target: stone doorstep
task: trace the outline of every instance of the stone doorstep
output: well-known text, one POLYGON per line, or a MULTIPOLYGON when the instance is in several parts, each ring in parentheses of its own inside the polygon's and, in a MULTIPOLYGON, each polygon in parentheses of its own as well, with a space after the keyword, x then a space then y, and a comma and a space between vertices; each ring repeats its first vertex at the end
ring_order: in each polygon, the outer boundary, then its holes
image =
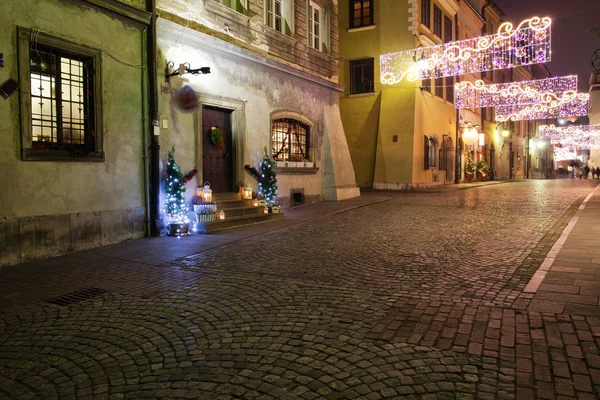
POLYGON ((220 230, 243 226, 285 218, 283 213, 278 214, 258 214, 229 217, 227 217, 223 220, 218 220, 207 223, 199 223, 198 231, 201 233, 211 233, 220 230))

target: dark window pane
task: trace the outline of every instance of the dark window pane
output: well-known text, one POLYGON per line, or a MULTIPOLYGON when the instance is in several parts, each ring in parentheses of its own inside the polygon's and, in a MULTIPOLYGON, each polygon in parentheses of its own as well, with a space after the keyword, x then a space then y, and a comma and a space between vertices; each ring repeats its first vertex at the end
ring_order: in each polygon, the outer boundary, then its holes
POLYGON ((422 80, 422 86, 423 90, 424 90, 431 93, 431 79, 429 78, 427 78, 422 80))
POLYGON ((422 0, 421 3, 421 23, 425 25, 426 27, 430 28, 431 24, 430 17, 430 10, 431 4, 430 0, 422 0))
POLYGON ((454 99, 454 86, 453 77, 447 77, 445 78, 446 84, 446 100, 453 103, 454 99))
POLYGON ((448 42, 452 41, 453 25, 452 20, 446 16, 444 16, 444 42, 448 42))
POLYGON ((442 78, 436 78, 435 81, 435 95, 441 98, 443 98, 443 85, 444 79, 442 78))
POLYGON ((436 6, 434 4, 434 24, 433 33, 437 36, 441 38, 442 38, 442 13, 440 9, 436 6))
POLYGON ((373 24, 372 15, 372 0, 350 0, 350 16, 351 14, 350 27, 352 28, 371 25, 373 24))
POLYGON ((374 59, 370 58, 371 59, 356 60, 350 62, 351 76, 351 94, 374 92, 374 59))

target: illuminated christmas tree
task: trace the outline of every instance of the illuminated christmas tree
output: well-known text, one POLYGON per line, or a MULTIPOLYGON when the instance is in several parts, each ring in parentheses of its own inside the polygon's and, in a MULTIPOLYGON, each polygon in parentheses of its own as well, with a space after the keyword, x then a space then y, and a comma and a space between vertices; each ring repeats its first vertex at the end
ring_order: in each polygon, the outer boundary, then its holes
POLYGON ((173 148, 168 154, 166 186, 166 209, 169 219, 169 223, 188 223, 190 222, 187 215, 187 209, 185 196, 184 194, 186 190, 185 185, 185 179, 179 167, 175 162, 173 153, 175 152, 173 148))
POLYGON ((265 151, 265 155, 259 169, 260 175, 262 180, 259 181, 259 189, 268 205, 274 203, 275 197, 277 196, 278 192, 276 174, 273 168, 273 164, 267 153, 265 151))

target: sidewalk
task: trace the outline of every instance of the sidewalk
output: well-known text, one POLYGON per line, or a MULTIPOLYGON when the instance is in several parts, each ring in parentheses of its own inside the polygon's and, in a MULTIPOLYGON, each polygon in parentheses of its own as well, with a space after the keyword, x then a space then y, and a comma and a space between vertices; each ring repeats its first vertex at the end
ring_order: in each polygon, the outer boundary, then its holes
POLYGON ((525 293, 533 293, 533 298, 528 308, 528 311, 600 317, 600 192, 596 188, 582 203, 577 211, 548 255, 525 289, 525 293))
POLYGON ((181 289, 198 278, 197 274, 163 268, 157 266, 164 263, 196 254, 255 236, 284 229, 288 227, 338 213, 387 201, 390 197, 368 193, 356 198, 340 201, 308 204, 285 211, 285 218, 208 234, 196 234, 179 238, 169 237, 143 238, 44 259, 40 259, 8 267, 0 268, 0 310, 20 305, 31 304, 67 293, 89 287, 147 298, 171 291, 181 289))

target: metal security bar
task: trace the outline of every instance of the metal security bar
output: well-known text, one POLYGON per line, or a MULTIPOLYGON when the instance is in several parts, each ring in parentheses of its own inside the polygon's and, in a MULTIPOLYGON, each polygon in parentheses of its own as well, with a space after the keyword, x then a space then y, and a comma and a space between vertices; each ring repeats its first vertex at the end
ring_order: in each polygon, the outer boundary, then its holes
POLYGON ((48 144, 53 148, 69 147, 74 149, 82 148, 88 139, 90 150, 93 150, 93 127, 94 114, 93 91, 90 83, 93 79, 88 66, 91 60, 83 57, 77 57, 59 50, 39 46, 30 50, 31 103, 32 111, 32 141, 38 145, 48 144))
POLYGON ((300 121, 292 119, 278 119, 272 121, 272 156, 275 161, 302 161, 310 159, 309 151, 310 141, 310 127, 306 124, 300 121))

